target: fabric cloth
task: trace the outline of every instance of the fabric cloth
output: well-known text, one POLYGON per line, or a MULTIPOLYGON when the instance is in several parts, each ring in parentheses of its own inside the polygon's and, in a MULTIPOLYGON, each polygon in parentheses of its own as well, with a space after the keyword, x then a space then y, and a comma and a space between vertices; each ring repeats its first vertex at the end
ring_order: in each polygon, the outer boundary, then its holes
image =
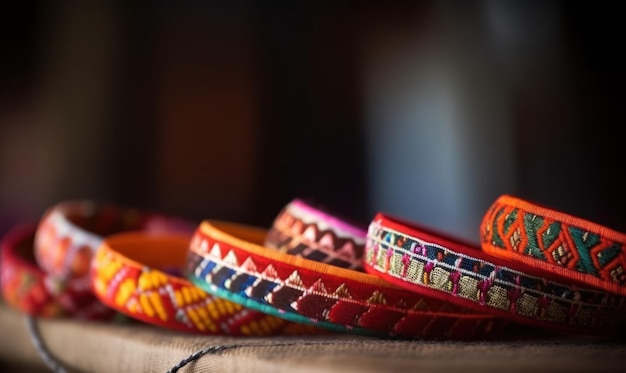
MULTIPOLYGON (((242 373, 283 372, 287 373, 418 372, 571 372, 626 372, 626 340, 610 340, 597 337, 565 337, 552 334, 541 335, 525 334, 523 330, 509 339, 496 341, 450 342, 398 341, 346 335, 291 337, 239 338, 195 335, 167 330, 144 324, 120 325, 64 319, 39 319, 37 323, 42 338, 51 353, 67 367, 69 372, 126 372, 141 373, 165 372, 192 353, 208 347, 224 346, 219 352, 206 355, 181 368, 178 372, 219 372, 242 373)), ((0 366, 3 372, 45 372, 44 366, 30 341, 23 315, 0 303, 0 366)))

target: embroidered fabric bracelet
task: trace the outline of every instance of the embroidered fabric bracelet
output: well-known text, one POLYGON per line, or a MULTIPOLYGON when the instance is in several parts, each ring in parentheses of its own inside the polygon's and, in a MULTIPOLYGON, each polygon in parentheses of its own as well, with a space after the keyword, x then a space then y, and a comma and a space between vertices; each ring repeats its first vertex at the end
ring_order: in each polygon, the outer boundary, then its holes
POLYGON ((3 297, 9 305, 26 314, 36 317, 69 317, 98 320, 110 319, 115 316, 115 312, 97 301, 91 292, 64 286, 64 283, 57 281, 38 267, 34 259, 33 244, 37 223, 23 223, 15 226, 3 236, 0 246, 0 283, 3 297))
POLYGON ((208 292, 254 309, 300 323, 313 325, 336 331, 345 331, 358 334, 387 337, 434 339, 444 338, 461 339, 484 338, 496 335, 507 324, 506 320, 472 312, 448 303, 425 297, 399 288, 370 275, 317 262, 280 252, 261 246, 265 239, 267 230, 233 223, 206 220, 198 227, 191 241, 187 262, 186 274, 194 283, 208 292))
POLYGON ((365 243, 366 229, 350 223, 299 199, 295 199, 290 202, 279 212, 267 234, 265 245, 283 252, 340 267, 362 271, 362 259, 365 243))
POLYGON ((614 293, 626 296, 626 234, 617 232, 603 226, 508 195, 502 195, 489 208, 481 223, 481 243, 483 250, 495 256, 502 257, 521 262, 557 273, 562 276, 577 281, 581 281, 589 285, 614 293))
POLYGON ((41 220, 35 236, 35 258, 40 267, 48 273, 65 280, 71 280, 76 284, 89 288, 89 269, 93 253, 100 245, 104 236, 126 231, 140 230, 148 232, 183 232, 192 233, 196 225, 182 219, 167 216, 150 211, 82 200, 60 202, 47 210, 41 220))
POLYGON ((186 279, 182 275, 191 234, 149 234, 142 232, 125 232, 108 236, 102 243, 96 252, 92 269, 92 283, 94 293, 108 306, 140 321, 170 329, 205 334, 240 336, 263 336, 275 334, 302 334, 309 331, 300 325, 245 308, 235 303, 209 295, 186 279))
POLYGON ((579 283, 570 282, 554 274, 524 265, 491 256, 470 245, 423 228, 411 223, 380 213, 375 216, 369 227, 365 253, 366 258, 365 265, 366 270, 390 282, 422 294, 431 296, 482 312, 488 313, 522 323, 570 333, 596 335, 612 333, 615 326, 623 322, 626 305, 622 297, 599 291, 587 289, 579 283))

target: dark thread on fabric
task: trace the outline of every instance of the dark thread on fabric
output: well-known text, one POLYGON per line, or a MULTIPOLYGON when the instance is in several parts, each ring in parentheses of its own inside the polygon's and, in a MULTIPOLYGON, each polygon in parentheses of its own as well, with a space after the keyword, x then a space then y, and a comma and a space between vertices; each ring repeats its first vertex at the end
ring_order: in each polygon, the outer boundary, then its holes
POLYGON ((34 317, 30 316, 26 316, 26 321, 29 335, 33 344, 39 355, 47 366, 55 373, 67 373, 67 371, 62 365, 48 350, 40 334, 34 317))
POLYGON ((196 360, 205 355, 209 354, 213 354, 225 351, 226 350, 238 347, 240 345, 234 345, 232 346, 214 346, 197 351, 193 353, 186 358, 182 360, 174 366, 167 371, 167 373, 174 373, 186 365, 196 360))
MULTIPOLYGON (((282 343, 266 344, 241 344, 226 346, 214 346, 202 349, 195 352, 183 359, 165 373, 175 373, 188 364, 206 355, 220 353, 225 351, 239 348, 258 347, 281 347, 297 345, 301 346, 312 345, 333 345, 337 342, 308 342, 301 341, 297 342, 282 343)), ((344 344, 349 342, 345 341, 344 344)))

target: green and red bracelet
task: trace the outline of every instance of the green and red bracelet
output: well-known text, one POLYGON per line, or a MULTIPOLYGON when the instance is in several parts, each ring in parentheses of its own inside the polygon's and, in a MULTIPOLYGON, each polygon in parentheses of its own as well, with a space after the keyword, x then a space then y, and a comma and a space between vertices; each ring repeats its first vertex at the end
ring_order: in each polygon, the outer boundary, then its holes
POLYGON ((520 323, 568 333, 599 335, 610 334, 623 323, 626 309, 625 298, 592 288, 582 282, 570 281, 557 273, 496 257, 483 252, 479 248, 447 235, 383 213, 378 213, 369 226, 365 254, 365 270, 399 286, 418 293, 469 308, 475 311, 508 319, 520 323))
POLYGON ((508 195, 502 195, 489 208, 481 223, 481 243, 483 251, 495 256, 505 258, 556 273, 563 277, 616 294, 626 296, 626 234, 611 229, 586 220, 508 195))

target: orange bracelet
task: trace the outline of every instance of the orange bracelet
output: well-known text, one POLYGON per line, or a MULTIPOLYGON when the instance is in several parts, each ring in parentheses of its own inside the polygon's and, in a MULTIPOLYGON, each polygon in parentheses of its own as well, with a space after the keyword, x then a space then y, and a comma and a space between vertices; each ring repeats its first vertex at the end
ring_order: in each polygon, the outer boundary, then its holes
POLYGON ((82 319, 110 319, 115 316, 115 312, 97 301, 89 289, 74 288, 61 281, 57 281, 54 277, 47 274, 35 264, 33 249, 33 243, 36 230, 36 223, 24 223, 15 226, 4 235, 0 244, 0 283, 3 297, 10 306, 28 315, 38 317, 63 317, 67 316, 82 319))
POLYGON ((187 259, 186 276, 205 291, 251 308, 295 322, 323 327, 331 330, 383 337, 430 339, 472 339, 493 337, 502 331, 509 322, 504 319, 473 312, 447 302, 423 296, 400 288, 368 274, 317 262, 262 246, 267 234, 267 230, 228 222, 204 221, 197 229, 190 243, 190 252, 187 259))
POLYGON ((259 336, 277 334, 307 334, 319 332, 313 328, 306 327, 258 312, 247 309, 235 303, 211 296, 181 276, 189 245, 190 234, 148 234, 144 232, 126 232, 109 236, 103 241, 96 252, 91 271, 93 291, 100 300, 111 308, 140 321, 170 329, 196 333, 241 336, 259 336))
POLYGON ((503 195, 498 198, 487 211, 481 223, 481 239, 483 251, 499 257, 506 258, 544 269, 570 279, 614 293, 626 296, 626 235, 592 222, 557 211, 508 195, 503 195))

